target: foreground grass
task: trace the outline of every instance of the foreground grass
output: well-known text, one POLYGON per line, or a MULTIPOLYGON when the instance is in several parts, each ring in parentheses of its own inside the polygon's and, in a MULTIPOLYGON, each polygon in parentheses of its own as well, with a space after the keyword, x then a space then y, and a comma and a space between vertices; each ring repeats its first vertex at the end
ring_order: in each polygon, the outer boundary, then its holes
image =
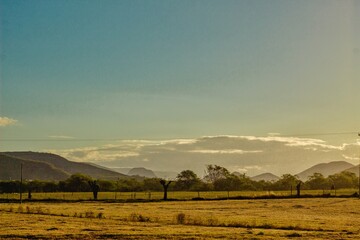
POLYGON ((213 239, 217 238, 228 239, 286 239, 290 238, 307 239, 360 239, 360 208, 358 199, 275 199, 271 200, 240 200, 206 201, 166 202, 138 203, 110 203, 92 202, 70 203, 27 203, 22 205, 16 204, 0 204, 0 238, 5 239, 113 239, 213 239))

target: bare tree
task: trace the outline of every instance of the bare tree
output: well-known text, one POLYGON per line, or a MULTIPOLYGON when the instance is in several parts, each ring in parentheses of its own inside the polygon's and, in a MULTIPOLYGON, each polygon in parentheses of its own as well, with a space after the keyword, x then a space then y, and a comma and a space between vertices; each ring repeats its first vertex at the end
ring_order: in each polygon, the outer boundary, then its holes
POLYGON ((100 189, 100 187, 97 183, 96 180, 89 180, 88 182, 90 186, 93 193, 94 200, 97 200, 98 193, 100 189))
POLYGON ((168 183, 166 180, 162 179, 161 178, 160 183, 163 187, 164 191, 164 195, 163 200, 167 200, 167 194, 168 188, 172 181, 168 181, 168 183))
POLYGON ((301 186, 301 182, 299 182, 296 186, 297 193, 297 197, 300 197, 301 186))

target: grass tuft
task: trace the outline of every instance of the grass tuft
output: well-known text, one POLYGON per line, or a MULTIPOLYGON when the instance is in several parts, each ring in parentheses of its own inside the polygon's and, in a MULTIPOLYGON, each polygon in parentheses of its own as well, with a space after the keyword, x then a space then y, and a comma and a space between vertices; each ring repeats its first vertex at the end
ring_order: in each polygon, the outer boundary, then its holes
POLYGON ((218 219, 211 215, 212 216, 204 217, 197 217, 199 216, 193 217, 189 216, 184 214, 185 213, 179 213, 175 216, 175 220, 177 224, 186 225, 208 226, 220 226, 218 219))
POLYGON ((140 214, 133 213, 129 216, 129 220, 133 222, 150 222, 150 218, 142 215, 140 214))
POLYGON ((22 205, 20 205, 17 210, 17 212, 22 213, 23 213, 24 210, 22 205))
POLYGON ((95 218, 95 213, 92 211, 89 211, 85 212, 85 218, 95 218))
POLYGON ((185 224, 186 216, 184 213, 178 213, 176 216, 176 220, 177 224, 185 224))

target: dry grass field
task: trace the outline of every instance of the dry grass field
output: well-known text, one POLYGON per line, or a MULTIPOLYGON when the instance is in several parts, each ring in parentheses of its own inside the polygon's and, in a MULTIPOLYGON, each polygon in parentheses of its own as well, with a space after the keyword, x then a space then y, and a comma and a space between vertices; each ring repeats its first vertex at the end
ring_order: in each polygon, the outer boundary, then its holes
MULTIPOLYGON (((229 191, 231 192, 223 191, 201 191, 203 192, 171 191, 168 192, 168 198, 173 199, 189 200, 193 198, 199 197, 207 199, 212 199, 234 197, 240 197, 238 196, 253 198, 264 196, 268 196, 288 197, 296 194, 295 189, 292 193, 289 191, 229 191)), ((98 199, 101 200, 132 200, 136 199, 151 200, 159 200, 163 198, 163 192, 99 192, 98 199)), ((51 192, 47 193, 39 192, 32 192, 32 200, 50 200, 54 199, 59 200, 68 200, 72 201, 83 200, 90 200, 94 197, 91 192, 51 192)), ((335 191, 331 190, 305 190, 301 191, 302 195, 316 195, 320 196, 323 194, 329 194, 332 196, 351 195, 358 191, 358 189, 339 189, 335 191)), ((19 200, 19 193, 0 193, 0 199, 9 200, 19 200)), ((27 200, 27 193, 23 193, 23 198, 27 200)))
POLYGON ((343 199, 339 198, 314 199, 285 199, 251 200, 194 201, 159 202, 137 203, 110 203, 100 202, 55 203, 37 202, 20 204, 10 203, 0 203, 0 239, 291 239, 360 239, 360 200, 353 198, 343 199))

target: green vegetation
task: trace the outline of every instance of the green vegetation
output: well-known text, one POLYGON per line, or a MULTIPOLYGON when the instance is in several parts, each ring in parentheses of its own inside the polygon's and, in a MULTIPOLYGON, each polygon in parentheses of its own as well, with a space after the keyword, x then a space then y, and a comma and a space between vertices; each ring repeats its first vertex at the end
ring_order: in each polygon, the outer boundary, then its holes
MULTIPOLYGON (((4 153, 0 153, 0 179, 8 179, 0 182, 0 193, 19 193, 20 189, 20 169, 23 165, 23 177, 24 181, 21 190, 28 193, 28 198, 31 199, 34 193, 47 192, 93 192, 93 198, 97 199, 97 192, 153 192, 164 191, 163 199, 167 199, 167 192, 182 191, 204 192, 205 191, 227 191, 230 197, 230 191, 252 191, 259 192, 264 191, 268 193, 275 191, 290 191, 290 195, 296 188, 296 186, 301 186, 302 193, 306 190, 321 190, 325 193, 336 194, 337 189, 352 188, 357 188, 358 184, 358 178, 355 173, 349 172, 336 173, 326 177, 319 173, 315 173, 303 182, 296 175, 286 174, 282 175, 280 179, 272 181, 254 181, 244 174, 235 173, 231 174, 226 168, 216 165, 207 165, 205 175, 202 179, 195 174, 192 170, 185 170, 178 174, 177 178, 172 180, 170 185, 169 180, 154 178, 131 177, 89 164, 72 162, 57 155, 46 153, 22 152, 8 152, 4 153)), ((198 194, 198 198, 203 197, 198 194)), ((151 199, 150 193, 148 199, 151 199)))
MULTIPOLYGON (((157 192, 163 191, 163 199, 172 198, 170 199, 215 198, 225 198, 247 196, 245 197, 274 196, 284 196, 295 195, 295 188, 298 183, 301 183, 301 190, 302 195, 312 194, 321 195, 342 195, 341 189, 353 189, 345 193, 349 195, 356 195, 358 184, 358 177, 353 173, 347 172, 343 172, 324 177, 321 173, 316 173, 309 177, 307 181, 301 182, 297 177, 289 174, 284 174, 278 181, 254 181, 244 175, 239 175, 231 174, 224 167, 209 165, 208 164, 206 174, 203 180, 190 170, 184 170, 179 174, 174 182, 156 178, 148 178, 140 180, 134 178, 111 180, 96 180, 87 175, 79 174, 74 174, 65 180, 57 182, 55 181, 24 181, 22 188, 23 192, 28 192, 28 198, 37 199, 43 193, 49 197, 47 198, 68 199, 69 193, 74 197, 74 193, 81 193, 80 196, 85 196, 77 199, 88 199, 87 195, 82 193, 92 192, 94 200, 98 198, 97 193, 101 191, 99 199, 122 199, 120 196, 131 195, 130 199, 158 199, 157 192), (210 197, 204 192, 214 192, 210 197), (226 195, 218 195, 219 192, 226 192, 226 195)), ((12 199, 11 194, 20 192, 20 181, 0 181, 0 196, 12 199)))

